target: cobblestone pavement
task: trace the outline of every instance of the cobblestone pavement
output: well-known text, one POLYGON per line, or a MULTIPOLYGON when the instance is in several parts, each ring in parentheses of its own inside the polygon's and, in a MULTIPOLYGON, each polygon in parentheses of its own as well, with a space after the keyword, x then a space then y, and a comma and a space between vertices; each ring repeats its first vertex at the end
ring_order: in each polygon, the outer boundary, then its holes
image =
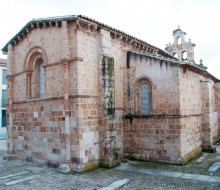
POLYGON ((115 189, 126 190, 194 190, 220 190, 220 183, 217 181, 220 180, 220 169, 214 167, 215 171, 208 171, 209 168, 215 163, 220 161, 220 151, 218 146, 218 152, 214 154, 203 154, 199 157, 188 164, 183 166, 175 165, 153 163, 151 162, 141 162, 131 161, 113 169, 104 169, 102 168, 80 174, 76 173, 68 174, 61 174, 56 172, 56 169, 43 166, 37 166, 36 164, 20 160, 8 161, 1 159, 5 151, 0 148, 0 189, 9 190, 60 190, 111 190, 115 189), (122 186, 114 185, 119 181, 124 179, 126 183, 122 186))

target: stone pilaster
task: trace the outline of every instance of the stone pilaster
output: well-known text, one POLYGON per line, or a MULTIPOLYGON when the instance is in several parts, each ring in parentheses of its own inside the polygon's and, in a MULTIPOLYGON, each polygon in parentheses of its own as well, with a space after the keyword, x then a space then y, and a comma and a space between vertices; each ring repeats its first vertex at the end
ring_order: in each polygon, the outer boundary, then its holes
POLYGON ((69 88, 69 63, 67 62, 65 63, 64 64, 64 105, 65 121, 65 129, 66 145, 66 162, 70 162, 71 158, 71 153, 70 136, 71 136, 70 133, 70 110, 69 93, 70 89, 69 88))
POLYGON ((215 93, 217 99, 216 100, 216 110, 218 114, 218 135, 220 135, 220 82, 216 82, 218 83, 215 83, 215 90, 216 88, 215 93))
POLYGON ((99 69, 101 70, 102 82, 99 88, 100 94, 100 100, 102 105, 101 108, 99 118, 103 118, 99 121, 100 123, 100 129, 99 134, 101 143, 100 144, 101 162, 101 166, 110 168, 115 166, 119 164, 116 144, 116 131, 115 108, 115 72, 114 58, 112 55, 111 48, 112 46, 110 34, 108 31, 100 30, 101 36, 100 42, 101 44, 101 51, 102 53, 100 57, 100 65, 99 69))
POLYGON ((66 150, 66 163, 60 165, 58 169, 58 172, 63 173, 67 173, 71 171, 71 165, 70 167, 71 159, 71 145, 70 141, 71 136, 70 131, 70 107, 69 96, 70 90, 69 83, 69 64, 68 60, 70 59, 69 37, 68 25, 67 21, 62 21, 61 34, 61 42, 62 46, 61 51, 61 61, 63 62, 64 70, 64 106, 65 126, 65 130, 66 150))
POLYGON ((65 131, 66 149, 66 163, 60 165, 58 169, 58 172, 63 173, 67 173, 71 171, 71 141, 70 124, 70 105, 69 96, 70 90, 69 83, 70 85, 69 78, 69 65, 68 61, 65 61, 63 65, 64 67, 64 107, 65 125, 65 131))
POLYGON ((70 57, 69 39, 69 34, 68 25, 67 21, 62 21, 61 41, 62 46, 61 51, 61 57, 62 61, 64 59, 69 59, 70 57))
POLYGON ((8 54, 7 59, 7 74, 10 75, 14 74, 14 49, 12 44, 9 44, 8 47, 8 52, 7 56, 8 54))
POLYGON ((201 92, 202 106, 202 111, 203 115, 202 120, 202 137, 203 145, 202 143, 203 151, 211 151, 211 153, 214 149, 213 144, 213 139, 211 121, 210 117, 211 115, 211 83, 208 81, 201 81, 200 88, 201 92))

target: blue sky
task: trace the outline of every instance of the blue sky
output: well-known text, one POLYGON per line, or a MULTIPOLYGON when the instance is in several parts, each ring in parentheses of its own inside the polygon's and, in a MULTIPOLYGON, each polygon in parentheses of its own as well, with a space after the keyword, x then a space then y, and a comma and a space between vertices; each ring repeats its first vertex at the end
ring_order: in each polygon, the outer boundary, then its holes
MULTIPOLYGON (((116 28, 145 41, 162 49, 164 49, 166 44, 169 42, 173 43, 172 31, 178 27, 178 24, 182 30, 187 33, 186 40, 191 38, 192 42, 196 44, 195 51, 195 60, 198 64, 201 57, 204 64, 208 67, 208 71, 218 78, 220 79, 220 28, 219 24, 220 14, 220 0, 133 0, 0 0, 1 11, 0 12, 0 21, 1 25, 0 30, 0 46, 1 48, 29 21, 33 18, 80 14, 87 16, 116 28)), ((5 57, 0 53, 1 58, 5 57)))

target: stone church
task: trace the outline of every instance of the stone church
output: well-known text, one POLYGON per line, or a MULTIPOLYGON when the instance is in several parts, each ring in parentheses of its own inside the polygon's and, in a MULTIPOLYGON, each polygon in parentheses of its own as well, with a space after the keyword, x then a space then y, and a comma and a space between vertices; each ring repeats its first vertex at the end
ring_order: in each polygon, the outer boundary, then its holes
POLYGON ((46 164, 57 164, 69 170, 78 172, 88 170, 98 166, 113 167, 119 164, 120 159, 129 158, 179 164, 185 163, 203 151, 214 151, 214 144, 220 133, 219 125, 220 121, 220 81, 208 72, 202 63, 196 64, 194 60, 194 43, 185 40, 185 33, 179 28, 173 31, 174 43, 169 45, 163 50, 114 28, 84 16, 76 15, 35 19, 27 23, 1 50, 8 55, 7 118, 8 156, 13 155, 21 159, 42 162, 46 164))

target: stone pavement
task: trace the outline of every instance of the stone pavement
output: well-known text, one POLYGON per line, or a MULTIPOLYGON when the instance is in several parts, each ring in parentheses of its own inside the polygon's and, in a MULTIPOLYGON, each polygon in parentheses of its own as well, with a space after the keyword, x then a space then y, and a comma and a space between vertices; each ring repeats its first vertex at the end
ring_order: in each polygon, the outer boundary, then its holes
MULTIPOLYGON (((2 157, 5 151, 5 148, 0 148, 0 190, 22 190, 26 189, 41 190, 61 190, 114 190, 118 189, 123 190, 188 190, 220 190, 220 170, 216 163, 220 161, 220 147, 217 147, 218 152, 214 154, 208 153, 203 153, 199 158, 192 161, 188 164, 183 166, 148 162, 143 162, 129 161, 114 169, 107 169, 101 168, 92 171, 79 174, 80 173, 73 173, 68 175, 57 173, 56 169, 38 165, 28 162, 19 160, 9 161, 3 160, 2 157), (211 171, 208 169, 212 167, 215 169, 211 171), (217 167, 214 168, 213 164, 217 167)), ((0 141, 0 145, 5 144, 0 141)))

